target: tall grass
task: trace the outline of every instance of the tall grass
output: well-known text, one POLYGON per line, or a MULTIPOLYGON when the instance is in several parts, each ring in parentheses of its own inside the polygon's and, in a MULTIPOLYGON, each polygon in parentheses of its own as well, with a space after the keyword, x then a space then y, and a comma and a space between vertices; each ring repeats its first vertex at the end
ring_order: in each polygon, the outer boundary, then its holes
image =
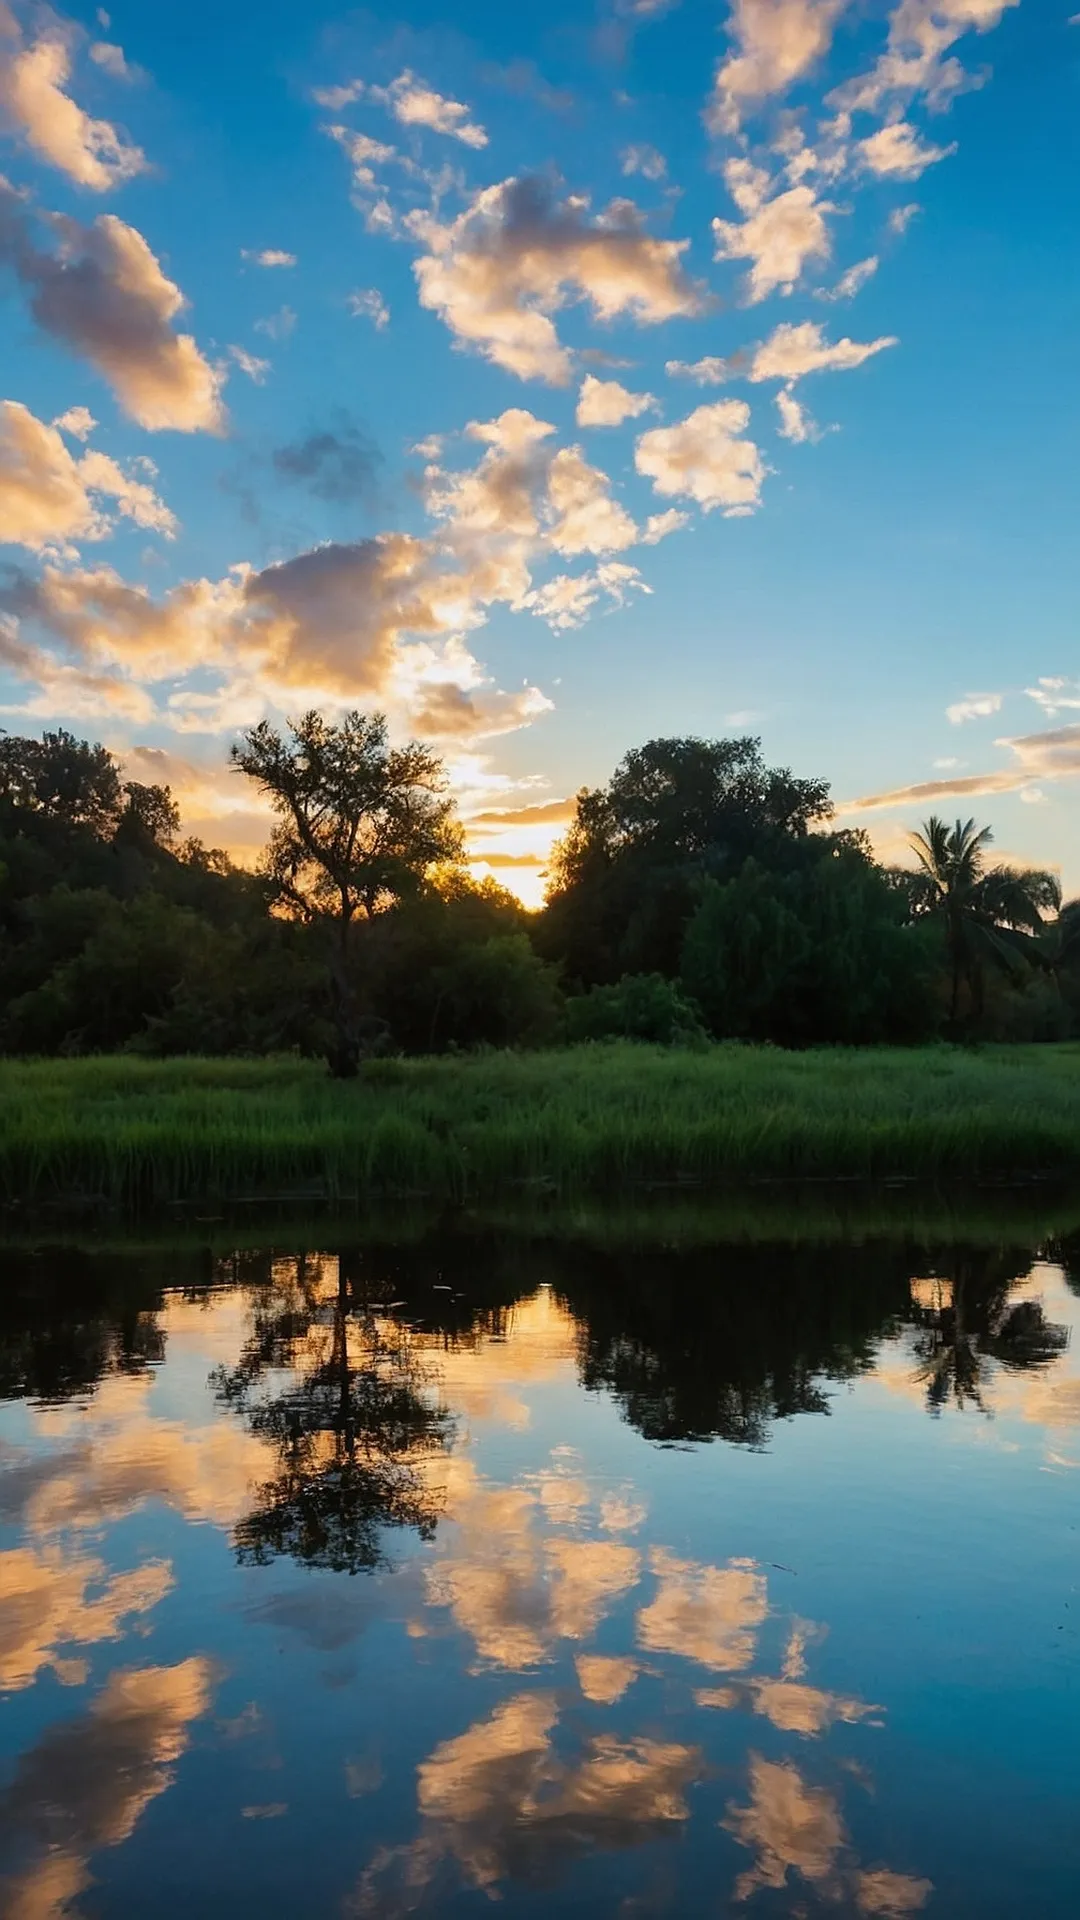
POLYGON ((10 1204, 84 1195, 131 1207, 194 1199, 417 1196, 459 1203, 516 1189, 588 1196, 652 1184, 819 1178, 976 1180, 1033 1174, 1080 1175, 1080 1046, 996 1047, 975 1053, 949 1049, 785 1052, 737 1046, 684 1053, 621 1045, 532 1054, 375 1063, 355 1084, 333 1083, 318 1064, 288 1060, 128 1059, 0 1062, 0 1199, 10 1204))

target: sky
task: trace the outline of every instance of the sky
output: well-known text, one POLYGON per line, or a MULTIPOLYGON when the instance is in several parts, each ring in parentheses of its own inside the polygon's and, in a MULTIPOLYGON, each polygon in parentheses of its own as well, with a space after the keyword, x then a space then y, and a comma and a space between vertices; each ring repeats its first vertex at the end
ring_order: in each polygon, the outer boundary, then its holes
POLYGON ((61 724, 116 751, 130 778, 170 783, 189 831, 250 861, 266 835, 266 814, 228 762, 229 744, 260 717, 383 710, 395 738, 423 737, 444 757, 477 865, 538 904, 546 855, 581 786, 602 783, 628 748, 658 734, 758 734, 767 761, 830 781, 840 824, 866 827, 887 860, 931 811, 991 822, 1003 857, 1055 867, 1079 891, 1080 660, 1076 627, 1080 282, 1080 16, 1051 0, 590 0, 521 9, 477 0, 346 11, 323 0, 160 0, 69 12, 0 0, 0 726, 21 733, 61 724))

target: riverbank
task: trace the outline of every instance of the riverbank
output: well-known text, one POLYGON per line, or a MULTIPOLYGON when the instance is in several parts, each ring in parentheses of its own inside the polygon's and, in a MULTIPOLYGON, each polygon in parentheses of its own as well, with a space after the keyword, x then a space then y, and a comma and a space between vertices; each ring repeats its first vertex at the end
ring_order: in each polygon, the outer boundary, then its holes
POLYGON ((719 1183, 761 1179, 966 1180, 1075 1174, 1080 1165, 1080 1045, 1024 1047, 783 1051, 733 1046, 678 1053, 628 1045, 373 1063, 357 1083, 333 1083, 319 1064, 287 1058, 244 1060, 106 1058, 0 1062, 0 1202, 18 1207, 78 1197, 131 1207, 205 1199, 421 1197, 455 1203, 525 1189, 586 1196, 661 1184, 719 1183))

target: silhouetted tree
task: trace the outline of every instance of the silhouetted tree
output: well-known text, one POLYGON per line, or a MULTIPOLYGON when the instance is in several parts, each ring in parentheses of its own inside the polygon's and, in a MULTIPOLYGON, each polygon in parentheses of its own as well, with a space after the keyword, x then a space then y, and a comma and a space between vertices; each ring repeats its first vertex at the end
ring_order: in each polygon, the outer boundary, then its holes
POLYGON ((361 1057, 361 1035, 353 972, 355 929, 417 890, 433 865, 459 858, 462 842, 440 759, 418 743, 390 749, 384 716, 351 712, 336 726, 312 710, 290 727, 287 741, 265 721, 250 730, 232 755, 235 766, 257 782, 279 818, 264 857, 264 870, 278 905, 331 933, 330 954, 335 1042, 330 1054, 331 1071, 340 1078, 356 1075, 361 1057))
POLYGON ((1041 953, 1034 937, 1043 931, 1043 914, 1060 907, 1060 889, 1056 878, 1048 872, 986 865, 985 853, 993 838, 991 827, 978 828, 973 819, 950 827, 935 815, 909 840, 920 866, 907 885, 913 913, 935 917, 943 926, 950 975, 949 1022, 951 1031, 957 1030, 961 987, 966 983, 976 1019, 983 1010, 985 970, 990 964, 1015 977, 1028 965, 1040 963, 1041 953))
POLYGON ((656 739, 628 753, 605 788, 579 793, 575 820, 551 856, 548 904, 541 933, 545 951, 565 960, 570 974, 587 985, 612 981, 624 972, 677 975, 684 929, 707 877, 729 877, 751 855, 771 864, 786 864, 794 846, 831 813, 827 783, 764 766, 758 740, 748 737, 724 740, 656 739))

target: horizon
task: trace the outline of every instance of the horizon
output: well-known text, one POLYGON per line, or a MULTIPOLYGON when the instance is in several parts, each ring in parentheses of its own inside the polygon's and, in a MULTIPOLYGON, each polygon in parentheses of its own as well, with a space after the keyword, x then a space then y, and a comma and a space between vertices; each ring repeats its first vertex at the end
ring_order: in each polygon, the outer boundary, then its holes
POLYGON ((886 862, 932 811, 991 824, 998 858, 1060 870, 1067 894, 1080 888, 1069 810, 1080 752, 1080 693, 1072 602, 1078 400, 1062 380, 1075 327, 1079 214, 1068 183, 1076 154, 1080 24, 1025 0, 912 0, 860 10, 842 0, 600 0, 588 22, 570 7, 534 22, 470 0, 449 19, 427 1, 383 15, 292 4, 48 10, 0 1, 0 343, 8 376, 0 397, 0 720, 13 733, 57 725, 104 740, 132 778, 171 784, 187 829, 250 859, 267 815, 238 793, 227 750, 244 726, 304 710, 385 709, 395 736, 420 735, 445 756, 475 865, 538 905, 546 856, 581 787, 602 785, 628 748, 656 735, 759 735, 766 760, 829 780, 840 826, 866 826, 886 862))

